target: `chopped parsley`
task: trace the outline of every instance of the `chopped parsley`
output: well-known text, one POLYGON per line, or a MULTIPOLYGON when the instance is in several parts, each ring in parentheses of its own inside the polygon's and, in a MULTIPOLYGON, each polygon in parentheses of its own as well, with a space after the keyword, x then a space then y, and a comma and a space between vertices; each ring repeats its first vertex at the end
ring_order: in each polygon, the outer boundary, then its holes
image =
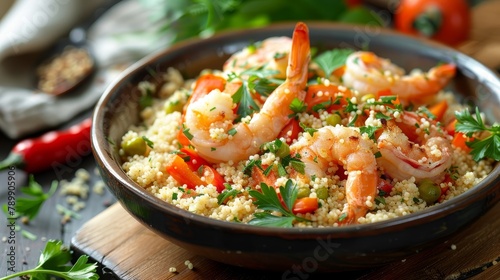
POLYGON ((183 131, 182 131, 185 136, 190 140, 194 139, 193 138, 193 136, 189 131, 190 129, 185 127, 184 123, 183 125, 183 131))
POLYGON ((235 189, 232 189, 231 185, 226 183, 225 185, 224 183, 225 188, 217 197, 218 206, 219 205, 221 205, 225 203, 231 198, 233 198, 237 196, 237 195, 241 192, 235 189))
POLYGON ((294 99, 293 99, 289 107, 294 113, 295 114, 301 113, 306 111, 307 107, 307 106, 304 102, 297 98, 296 98, 294 99))
POLYGON ((154 149, 154 142, 153 142, 145 136, 142 136, 142 138, 151 149, 154 149))
POLYGON ((372 126, 365 126, 358 128, 360 129, 360 133, 362 134, 366 133, 369 137, 371 139, 375 139, 375 133, 379 128, 380 127, 372 126))
POLYGON ((311 128, 312 127, 307 127, 305 124, 301 123, 299 123, 299 126, 305 131, 303 132, 309 133, 312 137, 314 133, 317 132, 317 129, 311 128))
POLYGON ((235 128, 231 128, 228 132, 229 135, 233 136, 237 134, 237 130, 235 128))

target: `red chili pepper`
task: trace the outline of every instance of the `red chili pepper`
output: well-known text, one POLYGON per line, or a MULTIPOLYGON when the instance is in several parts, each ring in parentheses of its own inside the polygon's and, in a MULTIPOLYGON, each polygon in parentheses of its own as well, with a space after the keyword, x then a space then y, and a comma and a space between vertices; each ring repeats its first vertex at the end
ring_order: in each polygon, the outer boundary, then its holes
POLYGON ((23 140, 14 146, 7 158, 0 162, 0 170, 4 170, 10 166, 15 166, 24 170, 29 173, 39 172, 50 168, 55 163, 59 163, 63 164, 70 160, 74 160, 75 156, 81 157, 90 153, 90 137, 91 119, 89 118, 78 124, 73 126, 66 130, 48 132, 37 138, 23 140))

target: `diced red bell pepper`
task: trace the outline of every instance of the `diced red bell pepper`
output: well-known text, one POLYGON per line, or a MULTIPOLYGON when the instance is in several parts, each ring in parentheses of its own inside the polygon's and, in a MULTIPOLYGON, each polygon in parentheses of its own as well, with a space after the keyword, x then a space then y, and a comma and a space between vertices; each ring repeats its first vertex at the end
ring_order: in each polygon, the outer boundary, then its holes
POLYGON ((188 147, 184 147, 180 149, 180 154, 179 154, 186 162, 192 171, 197 171, 201 166, 205 165, 209 165, 209 163, 204 159, 194 150, 188 147))
POLYGON ((294 118, 289 121, 281 131, 278 136, 278 138, 282 138, 286 139, 286 143, 289 145, 292 144, 293 140, 297 139, 299 134, 299 133, 303 131, 300 125, 298 120, 294 118))
POLYGON ((343 91, 342 94, 344 97, 337 100, 336 94, 340 91, 337 85, 332 84, 328 85, 320 84, 315 84, 308 87, 306 95, 304 102, 307 106, 307 111, 312 112, 313 107, 319 104, 331 101, 331 105, 326 108, 328 111, 339 110, 348 104, 346 98, 350 98, 351 94, 348 90, 343 91), (323 94, 319 95, 318 92, 322 92, 323 94), (330 93, 327 95, 324 93, 330 93), (337 103, 339 104, 332 104, 337 103))
POLYGON ((384 194, 384 196, 389 196, 393 188, 393 185, 388 182, 388 181, 383 179, 379 179, 378 181, 377 188, 380 191, 378 192, 382 191, 384 194))
POLYGON ((216 187, 217 190, 220 194, 225 188, 224 184, 225 182, 224 178, 215 168, 208 166, 210 165, 203 165, 203 169, 202 170, 203 174, 201 175, 205 176, 206 182, 207 184, 211 184, 216 187))

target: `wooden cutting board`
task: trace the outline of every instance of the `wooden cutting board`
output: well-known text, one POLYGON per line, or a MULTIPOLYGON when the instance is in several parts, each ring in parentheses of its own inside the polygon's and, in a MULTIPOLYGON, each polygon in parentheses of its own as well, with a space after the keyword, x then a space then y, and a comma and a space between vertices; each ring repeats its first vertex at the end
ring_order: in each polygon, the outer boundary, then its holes
MULTIPOLYGON (((86 254, 105 267, 105 279, 123 279, 127 280, 138 279, 281 279, 281 273, 250 270, 223 264, 210 260, 183 249, 158 236, 133 218, 120 204, 116 203, 88 222, 78 231, 72 240, 72 248, 77 255, 86 254), (193 264, 193 269, 189 269, 185 263, 187 261, 193 264), (170 267, 175 267, 177 272, 169 272, 170 267)), ((471 225, 448 240, 430 249, 425 250, 393 264, 371 270, 329 274, 339 279, 496 279, 500 279, 500 218, 500 202, 495 207, 471 225), (457 246, 454 251, 452 245, 457 246)), ((326 275, 314 275, 320 279, 326 275)))
MULTIPOLYGON (((281 274, 249 270, 221 264, 196 255, 181 248, 158 236, 130 216, 119 204, 115 204, 85 224, 72 239, 72 247, 76 254, 86 254, 106 268, 102 272, 105 279, 276 279, 282 278, 281 274), (194 265, 193 269, 189 269, 185 263, 187 260, 194 265), (171 267, 176 268, 177 273, 168 272, 171 267)), ((467 228, 436 247, 416 254, 398 263, 368 271, 360 271, 335 274, 334 277, 340 279, 487 279, 500 279, 500 264, 492 265, 500 261, 500 204, 497 204, 494 208, 467 228), (456 250, 451 249, 452 245, 456 245, 456 250)), ((471 39, 458 47, 459 50, 474 57, 489 67, 495 70, 500 68, 500 7, 500 0, 486 1, 473 10, 473 27, 471 39)))

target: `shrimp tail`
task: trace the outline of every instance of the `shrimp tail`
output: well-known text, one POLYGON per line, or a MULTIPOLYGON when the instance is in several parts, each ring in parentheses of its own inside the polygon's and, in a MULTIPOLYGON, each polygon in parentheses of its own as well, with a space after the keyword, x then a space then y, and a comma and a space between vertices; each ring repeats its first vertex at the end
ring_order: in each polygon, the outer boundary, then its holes
POLYGON ((440 82, 441 86, 444 86, 455 76, 456 72, 456 65, 452 64, 442 64, 444 65, 440 65, 433 68, 429 71, 429 76, 435 79, 440 82))
POLYGON ((287 81, 294 83, 298 83, 298 87, 305 88, 308 78, 308 67, 310 59, 310 49, 309 34, 309 30, 306 24, 302 22, 298 22, 295 27, 293 34, 292 41, 292 45, 289 62, 287 69, 287 81))

